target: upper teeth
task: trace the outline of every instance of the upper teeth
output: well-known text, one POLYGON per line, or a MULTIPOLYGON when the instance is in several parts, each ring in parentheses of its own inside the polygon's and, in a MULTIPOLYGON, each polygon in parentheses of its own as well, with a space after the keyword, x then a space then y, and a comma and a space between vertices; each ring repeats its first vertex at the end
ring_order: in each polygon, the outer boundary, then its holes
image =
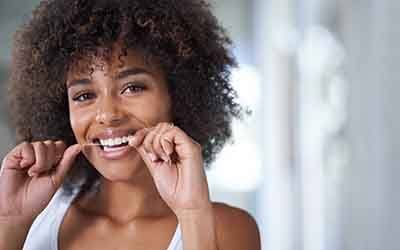
POLYGON ((123 136, 125 137, 119 137, 115 138, 105 139, 104 140, 100 139, 100 142, 102 146, 114 146, 119 145, 123 143, 127 143, 129 141, 129 137, 127 136, 123 136))

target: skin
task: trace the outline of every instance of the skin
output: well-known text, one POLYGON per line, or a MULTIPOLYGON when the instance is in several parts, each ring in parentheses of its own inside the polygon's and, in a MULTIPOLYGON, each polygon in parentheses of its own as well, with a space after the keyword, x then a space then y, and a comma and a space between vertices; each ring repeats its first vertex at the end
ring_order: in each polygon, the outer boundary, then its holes
MULTIPOLYGON (((146 65, 139 51, 129 50, 122 68, 117 66, 119 62, 120 47, 117 43, 113 49, 114 57, 101 68, 95 68, 91 75, 72 68, 68 73, 67 82, 71 125, 78 144, 66 149, 62 142, 32 143, 17 146, 6 158, 2 168, 7 175, 19 172, 22 186, 27 185, 29 190, 27 197, 32 197, 28 202, 22 198, 11 203, 17 208, 30 207, 35 209, 12 214, 9 208, 0 208, 0 248, 17 249, 22 244, 6 245, 6 239, 13 234, 17 243, 26 236, 27 228, 44 208, 61 183, 77 154, 81 151, 101 175, 100 190, 93 195, 78 196, 68 210, 60 229, 59 244, 60 250, 91 249, 130 249, 133 245, 137 249, 166 249, 176 228, 178 222, 181 226, 184 249, 261 249, 258 228, 253 218, 242 210, 210 201, 207 180, 204 171, 200 145, 178 127, 171 125, 171 104, 164 72, 154 63, 146 65), (129 142, 131 148, 128 154, 117 160, 110 160, 99 157, 99 147, 81 146, 92 142, 100 132, 117 129, 132 129, 136 131, 135 135, 129 142), (128 69, 141 69, 139 74, 120 74, 128 69), (37 194, 33 192, 39 187, 48 187, 37 194), (22 155, 27 155, 32 158, 28 163, 22 155), (15 229, 15 222, 21 225, 21 230, 15 229)), ((0 177, 0 205, 8 195, 2 190, 13 190, 9 193, 23 193, 23 189, 14 188, 14 183, 7 182, 4 173, 0 177)), ((19 178, 11 178, 14 182, 19 178)))

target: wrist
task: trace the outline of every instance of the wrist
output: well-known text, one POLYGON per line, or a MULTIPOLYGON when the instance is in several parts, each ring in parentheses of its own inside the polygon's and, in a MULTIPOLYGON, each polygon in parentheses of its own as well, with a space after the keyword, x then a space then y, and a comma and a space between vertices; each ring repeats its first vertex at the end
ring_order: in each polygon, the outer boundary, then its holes
POLYGON ((24 218, 9 216, 5 217, 0 216, 0 228, 28 228, 28 230, 33 223, 34 219, 35 218, 24 218))
POLYGON ((184 220, 189 220, 194 219, 198 217, 201 218, 207 216, 214 216, 213 207, 211 202, 208 203, 203 205, 199 207, 194 208, 190 208, 182 209, 178 211, 175 213, 179 221, 184 220))
POLYGON ((182 233, 183 243, 184 249, 191 249, 195 250, 206 249, 214 250, 218 249, 217 244, 216 220, 214 211, 210 202, 210 206, 206 206, 198 209, 182 210, 178 215, 178 221, 180 225, 182 233))

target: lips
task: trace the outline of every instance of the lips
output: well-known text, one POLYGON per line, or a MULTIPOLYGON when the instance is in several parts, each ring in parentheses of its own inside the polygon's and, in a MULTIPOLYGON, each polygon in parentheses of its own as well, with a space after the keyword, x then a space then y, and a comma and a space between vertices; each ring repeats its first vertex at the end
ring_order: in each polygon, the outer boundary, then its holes
POLYGON ((95 150, 101 158, 108 160, 116 160, 121 159, 125 157, 131 153, 135 149, 128 145, 127 138, 135 134, 137 130, 133 129, 121 129, 109 128, 94 134, 89 137, 89 141, 99 145, 95 150))
POLYGON ((111 149, 110 151, 106 151, 100 148, 101 147, 96 147, 96 151, 97 150, 100 157, 106 160, 119 160, 124 158, 128 156, 136 150, 132 147, 128 145, 127 145, 125 146, 124 146, 112 148, 111 149))

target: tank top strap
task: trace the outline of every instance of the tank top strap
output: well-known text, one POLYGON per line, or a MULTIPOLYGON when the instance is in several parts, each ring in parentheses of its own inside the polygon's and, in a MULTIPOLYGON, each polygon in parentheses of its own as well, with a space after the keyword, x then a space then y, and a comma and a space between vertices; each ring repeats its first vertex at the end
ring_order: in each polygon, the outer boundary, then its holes
POLYGON ((183 250, 182 239, 181 231, 179 223, 178 222, 176 230, 170 243, 167 249, 168 250, 183 250))
POLYGON ((58 235, 59 227, 69 206, 78 192, 76 191, 67 191, 61 187, 57 191, 51 200, 48 205, 38 216, 34 221, 29 231, 26 239, 24 245, 23 250, 58 250, 58 235))

